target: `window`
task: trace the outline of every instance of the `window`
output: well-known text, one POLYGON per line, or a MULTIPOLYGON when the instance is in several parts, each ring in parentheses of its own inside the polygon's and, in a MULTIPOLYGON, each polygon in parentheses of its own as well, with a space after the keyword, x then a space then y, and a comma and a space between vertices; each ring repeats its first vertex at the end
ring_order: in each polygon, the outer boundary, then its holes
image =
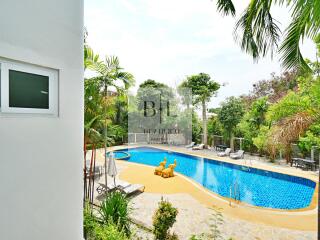
POLYGON ((5 113, 36 113, 57 115, 58 95, 58 72, 59 71, 29 64, 17 63, 0 60, 0 69, 1 67, 0 81, 1 93, 0 112, 5 113))

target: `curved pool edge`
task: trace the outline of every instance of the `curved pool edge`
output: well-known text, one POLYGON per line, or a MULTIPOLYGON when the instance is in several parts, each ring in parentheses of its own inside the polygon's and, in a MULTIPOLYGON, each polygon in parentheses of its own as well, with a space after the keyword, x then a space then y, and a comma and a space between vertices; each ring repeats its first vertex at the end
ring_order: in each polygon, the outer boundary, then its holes
MULTIPOLYGON (((312 213, 317 214, 318 204, 317 205, 318 199, 318 197, 316 193, 318 193, 318 186, 317 182, 316 184, 312 199, 310 203, 307 207, 303 208, 295 209, 282 209, 272 208, 257 206, 246 203, 242 201, 236 201, 232 199, 222 196, 208 189, 189 177, 177 172, 173 172, 176 173, 174 174, 184 179, 197 188, 203 192, 216 199, 230 205, 231 201, 231 205, 244 208, 247 209, 254 209, 262 211, 272 212, 277 213, 275 212, 281 213, 288 214, 290 215, 296 213, 295 215, 301 215, 301 213, 312 213)), ((155 166, 152 166, 140 163, 132 162, 126 162, 126 164, 141 166, 143 166, 149 168, 153 170, 155 166)))
MULTIPOLYGON (((237 204, 249 208, 267 209, 271 211, 284 212, 301 212, 310 210, 317 209, 318 205, 318 201, 319 179, 315 176, 311 176, 292 171, 292 169, 277 168, 274 166, 256 166, 248 165, 242 163, 238 160, 232 160, 225 158, 218 157, 214 156, 214 157, 203 155, 197 154, 197 152, 181 151, 181 149, 177 149, 173 146, 167 147, 168 146, 148 145, 129 145, 127 146, 123 145, 118 147, 113 151, 120 151, 125 149, 134 148, 139 148, 144 147, 151 148, 183 154, 190 155, 195 157, 204 158, 210 160, 233 164, 235 165, 247 167, 286 175, 307 179, 315 183, 314 191, 309 205, 307 207, 296 209, 284 209, 270 208, 252 205, 248 204, 244 202, 240 201, 241 204, 237 204)), ((195 183, 200 185, 199 186, 210 193, 215 195, 216 197, 224 199, 229 202, 230 199, 222 196, 206 188, 192 179, 182 174, 177 173, 195 183)), ((142 164, 140 164, 146 166, 148 165, 142 164)))
MULTIPOLYGON (((124 153, 126 156, 118 158, 115 158, 115 160, 128 160, 131 156, 128 152, 122 151, 121 152, 121 148, 120 150, 115 150, 118 152, 124 153)), ((107 154, 111 152, 114 152, 112 151, 107 151, 106 154, 107 154)))
MULTIPOLYGON (((251 222, 265 224, 276 227, 280 227, 297 230, 310 231, 317 231, 317 209, 299 211, 293 210, 285 210, 264 208, 262 207, 250 206, 243 204, 235 204, 229 205, 229 200, 205 188, 201 185, 189 178, 181 174, 177 173, 177 177, 176 180, 184 181, 183 188, 187 187, 193 189, 190 191, 177 191, 175 192, 159 191, 156 188, 150 191, 147 186, 145 192, 149 194, 160 194, 167 195, 183 193, 190 195, 202 204, 209 208, 219 208, 223 214, 251 222)), ((153 170, 154 166, 150 166, 143 164, 131 162, 118 161, 128 166, 120 173, 119 178, 126 181, 134 183, 144 183, 143 180, 138 181, 136 177, 132 177, 132 172, 141 170, 145 174, 139 174, 138 178, 145 179, 146 175, 152 176, 147 169, 153 170), (140 175, 145 175, 144 177, 140 175)), ((167 183, 168 179, 167 179, 160 185, 167 183)), ((175 181, 174 178, 169 181, 175 181)), ((148 180, 146 185, 150 184, 148 180)))

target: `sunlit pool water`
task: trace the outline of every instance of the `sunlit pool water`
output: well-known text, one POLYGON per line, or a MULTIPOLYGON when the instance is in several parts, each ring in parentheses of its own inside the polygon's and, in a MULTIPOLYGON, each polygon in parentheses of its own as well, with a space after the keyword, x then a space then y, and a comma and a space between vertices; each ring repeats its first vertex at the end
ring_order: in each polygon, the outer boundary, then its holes
MULTIPOLYGON (((125 161, 154 166, 158 166, 165 156, 168 160, 167 165, 173 163, 175 158, 178 164, 175 171, 180 173, 192 179, 213 192, 225 197, 237 198, 241 201, 255 206, 279 209, 298 209, 308 207, 312 199, 316 184, 311 180, 299 177, 237 165, 193 156, 174 152, 170 152, 148 147, 139 147, 122 150, 121 151, 130 153, 130 158, 125 161)), ((116 156, 121 153, 115 152, 116 156)))

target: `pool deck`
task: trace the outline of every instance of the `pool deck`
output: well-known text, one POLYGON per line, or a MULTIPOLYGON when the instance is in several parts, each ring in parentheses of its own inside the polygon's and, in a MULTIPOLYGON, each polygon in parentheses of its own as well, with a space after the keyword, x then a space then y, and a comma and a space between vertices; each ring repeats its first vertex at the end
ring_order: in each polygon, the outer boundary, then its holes
MULTIPOLYGON (((119 178, 132 183, 140 183, 145 185, 145 192, 149 194, 162 195, 186 194, 190 196, 201 204, 209 208, 219 208, 222 213, 227 216, 252 223, 295 230, 316 232, 317 228, 317 222, 318 182, 318 176, 315 172, 305 171, 291 167, 276 165, 254 160, 233 160, 226 157, 221 158, 216 156, 213 152, 207 151, 195 151, 179 147, 159 145, 146 145, 165 150, 173 151, 225 162, 277 172, 311 179, 317 183, 314 195, 311 203, 308 208, 297 210, 279 210, 256 207, 240 202, 237 203, 226 198, 220 196, 208 190, 199 184, 187 177, 177 173, 175 177, 166 179, 153 174, 154 167, 140 164, 123 161, 117 161, 117 165, 121 166, 122 170, 120 171, 119 178)), ((128 146, 116 146, 107 150, 114 150, 128 148, 128 146)), ((103 161, 103 150, 98 157, 98 161, 103 161)), ((129 146, 129 147, 138 147, 136 146, 129 146)))

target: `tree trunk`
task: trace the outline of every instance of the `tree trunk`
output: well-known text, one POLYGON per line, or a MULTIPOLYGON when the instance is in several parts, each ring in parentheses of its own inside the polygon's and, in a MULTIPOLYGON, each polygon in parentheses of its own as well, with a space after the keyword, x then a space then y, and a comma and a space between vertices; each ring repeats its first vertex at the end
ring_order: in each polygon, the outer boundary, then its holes
POLYGON ((234 152, 234 135, 232 131, 230 134, 230 147, 232 152, 234 152))
POLYGON ((290 162, 291 167, 293 163, 292 160, 292 150, 290 142, 289 144, 285 146, 285 155, 286 163, 289 164, 290 162))
POLYGON ((203 127, 203 143, 205 146, 206 149, 207 147, 207 124, 206 109, 206 104, 204 100, 202 102, 202 111, 203 127))

